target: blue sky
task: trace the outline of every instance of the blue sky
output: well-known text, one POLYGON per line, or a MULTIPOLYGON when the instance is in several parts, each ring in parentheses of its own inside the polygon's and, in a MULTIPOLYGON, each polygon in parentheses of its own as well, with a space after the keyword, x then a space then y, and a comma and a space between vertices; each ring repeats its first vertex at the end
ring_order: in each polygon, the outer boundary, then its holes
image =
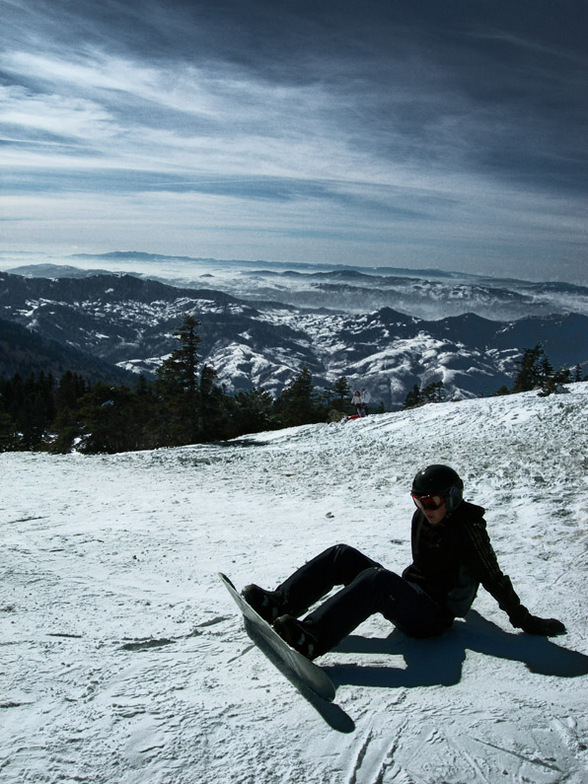
POLYGON ((130 250, 189 256, 439 268, 534 279, 588 283, 588 3, 584 0, 364 0, 357 2, 282 0, 0 0, 3 30, 0 58, 1 144, 0 240, 3 250, 67 253, 130 250))

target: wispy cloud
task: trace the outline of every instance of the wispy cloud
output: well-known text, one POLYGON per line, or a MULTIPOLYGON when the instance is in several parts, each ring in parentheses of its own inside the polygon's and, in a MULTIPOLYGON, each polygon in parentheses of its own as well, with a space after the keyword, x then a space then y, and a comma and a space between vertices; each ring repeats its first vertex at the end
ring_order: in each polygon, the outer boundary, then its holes
POLYGON ((392 3, 381 17, 369 3, 360 23, 344 2, 326 27, 322 7, 304 16, 295 4, 280 6, 282 16, 271 19, 263 2, 252 2, 249 16, 238 3, 217 16, 208 4, 147 3, 59 6, 34 0, 27 4, 10 3, 5 50, 0 54, 2 119, 0 163, 4 173, 4 243, 23 248, 34 238, 49 245, 86 242, 89 251, 128 247, 201 255, 322 259, 408 264, 433 259, 441 266, 479 267, 491 263, 548 258, 552 254, 585 260, 586 228, 579 219, 586 207, 586 100, 579 86, 587 64, 577 45, 566 50, 558 36, 505 27, 505 19, 452 18, 432 3, 430 18, 413 11, 404 18, 391 14, 402 5, 392 3))

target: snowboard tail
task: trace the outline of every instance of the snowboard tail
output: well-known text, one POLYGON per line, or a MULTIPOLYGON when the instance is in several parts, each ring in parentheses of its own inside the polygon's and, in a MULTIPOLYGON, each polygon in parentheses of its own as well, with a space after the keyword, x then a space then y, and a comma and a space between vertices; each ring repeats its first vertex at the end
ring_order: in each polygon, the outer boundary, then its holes
POLYGON ((264 619, 250 606, 236 589, 232 582, 221 572, 219 576, 244 616, 245 628, 251 639, 279 670, 298 687, 300 683, 309 688, 326 701, 333 701, 335 694, 335 688, 330 678, 323 669, 290 647, 264 619))

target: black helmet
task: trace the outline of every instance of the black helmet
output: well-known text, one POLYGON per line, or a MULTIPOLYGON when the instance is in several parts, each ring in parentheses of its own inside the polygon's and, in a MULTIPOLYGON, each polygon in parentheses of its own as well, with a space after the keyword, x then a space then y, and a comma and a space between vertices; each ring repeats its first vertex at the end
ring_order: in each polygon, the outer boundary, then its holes
POLYGON ((433 464, 418 472, 412 482, 412 493, 418 496, 443 495, 448 512, 454 511, 463 499, 463 482, 455 470, 447 466, 439 464, 433 464))

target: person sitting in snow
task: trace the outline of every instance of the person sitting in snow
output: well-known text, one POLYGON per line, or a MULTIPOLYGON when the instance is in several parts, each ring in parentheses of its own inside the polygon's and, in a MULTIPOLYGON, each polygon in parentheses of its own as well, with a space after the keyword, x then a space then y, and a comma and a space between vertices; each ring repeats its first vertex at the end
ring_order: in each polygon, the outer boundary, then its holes
POLYGON ((463 483, 456 471, 446 465, 434 464, 418 472, 413 481, 411 494, 417 508, 412 519, 412 563, 399 575, 389 570, 351 546, 339 544, 329 548, 304 565, 275 590, 270 591, 253 584, 243 588, 242 596, 295 649, 311 660, 329 651, 368 617, 378 612, 409 636, 420 638, 438 635, 448 630, 456 617, 464 617, 473 604, 480 582, 508 615, 512 625, 530 634, 552 636, 567 633, 564 624, 554 619, 543 619, 533 615, 522 604, 509 578, 501 571, 487 532, 483 508, 463 500, 463 483), (298 619, 336 586, 345 586, 303 619, 298 619))

